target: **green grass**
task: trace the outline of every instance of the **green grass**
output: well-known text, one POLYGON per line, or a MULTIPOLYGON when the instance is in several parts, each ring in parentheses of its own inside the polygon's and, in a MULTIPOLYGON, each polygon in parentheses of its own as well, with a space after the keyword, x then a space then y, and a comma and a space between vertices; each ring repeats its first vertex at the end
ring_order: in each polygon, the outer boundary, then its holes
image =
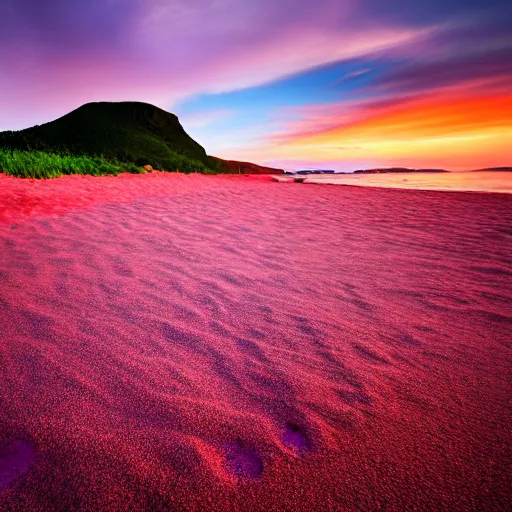
POLYGON ((62 155, 37 151, 19 151, 0 148, 0 170, 11 176, 26 178, 52 178, 72 174, 92 175, 96 176, 103 175, 116 175, 122 172, 142 172, 143 169, 133 164, 110 161, 100 157, 69 155, 62 155))
MULTIPOLYGON (((64 175, 75 174, 99 176, 104 175, 116 175, 123 172, 138 173, 144 172, 143 168, 133 163, 120 161, 97 156, 61 154, 41 151, 23 151, 0 148, 0 171, 12 176, 24 178, 35 178, 39 179, 54 178, 64 175)), ((172 160, 168 158, 172 168, 164 169, 171 171, 213 173, 213 171, 199 162, 177 154, 172 160)))

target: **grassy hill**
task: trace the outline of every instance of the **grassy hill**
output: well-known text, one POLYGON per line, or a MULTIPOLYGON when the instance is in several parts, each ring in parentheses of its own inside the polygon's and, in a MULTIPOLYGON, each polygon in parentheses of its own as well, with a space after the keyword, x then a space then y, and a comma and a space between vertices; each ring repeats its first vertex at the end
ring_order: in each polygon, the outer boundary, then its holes
POLYGON ((42 125, 15 132, 0 132, 0 149, 17 152, 20 161, 24 152, 59 155, 101 158, 103 162, 120 163, 129 163, 136 166, 150 165, 157 169, 171 171, 180 170, 186 172, 214 172, 215 167, 203 148, 186 133, 175 115, 148 104, 132 102, 114 103, 88 103, 57 120, 42 125))
POLYGON ((217 173, 267 173, 284 171, 241 162, 229 162, 208 156, 205 150, 187 134, 176 116, 152 105, 138 102, 122 102, 118 103, 101 102, 86 104, 57 120, 23 130, 0 132, 0 170, 16 176, 41 178, 58 176, 62 174, 116 174, 120 172, 142 172, 142 166, 149 165, 158 170, 188 172, 217 173))

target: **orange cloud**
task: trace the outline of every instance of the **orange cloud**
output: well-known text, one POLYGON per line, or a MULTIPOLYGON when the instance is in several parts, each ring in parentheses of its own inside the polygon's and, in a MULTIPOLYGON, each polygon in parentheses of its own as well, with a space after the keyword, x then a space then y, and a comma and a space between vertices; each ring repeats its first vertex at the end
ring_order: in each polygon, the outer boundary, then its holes
POLYGON ((318 120, 320 129, 314 133, 314 125, 298 122, 296 129, 277 137, 265 150, 275 160, 281 158, 326 161, 372 161, 379 165, 403 165, 421 167, 445 167, 453 169, 462 169, 510 164, 510 149, 512 142, 512 95, 503 93, 466 97, 459 95, 442 96, 441 94, 423 99, 406 100, 397 104, 384 104, 373 111, 363 108, 336 124, 336 119, 318 120))

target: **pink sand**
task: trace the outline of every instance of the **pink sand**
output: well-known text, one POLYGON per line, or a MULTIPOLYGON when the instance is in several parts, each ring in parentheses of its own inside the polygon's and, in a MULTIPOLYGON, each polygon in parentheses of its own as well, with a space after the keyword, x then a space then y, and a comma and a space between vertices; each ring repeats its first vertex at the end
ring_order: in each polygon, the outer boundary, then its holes
POLYGON ((506 195, 424 192, 272 183, 269 178, 184 176, 157 174, 111 178, 70 177, 34 182, 0 176, 0 510, 26 511, 69 510, 101 511, 184 510, 505 510, 511 499, 511 454, 512 200, 506 195))

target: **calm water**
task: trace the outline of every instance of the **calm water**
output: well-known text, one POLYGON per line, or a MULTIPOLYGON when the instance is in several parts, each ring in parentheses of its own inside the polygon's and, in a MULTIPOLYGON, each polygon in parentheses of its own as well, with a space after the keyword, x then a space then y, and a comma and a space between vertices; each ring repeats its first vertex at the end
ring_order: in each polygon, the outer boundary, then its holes
POLYGON ((494 172, 482 171, 480 172, 427 173, 381 174, 355 175, 313 175, 307 178, 307 182, 314 183, 319 183, 396 188, 407 188, 431 190, 464 191, 476 191, 512 193, 512 172, 494 172))

